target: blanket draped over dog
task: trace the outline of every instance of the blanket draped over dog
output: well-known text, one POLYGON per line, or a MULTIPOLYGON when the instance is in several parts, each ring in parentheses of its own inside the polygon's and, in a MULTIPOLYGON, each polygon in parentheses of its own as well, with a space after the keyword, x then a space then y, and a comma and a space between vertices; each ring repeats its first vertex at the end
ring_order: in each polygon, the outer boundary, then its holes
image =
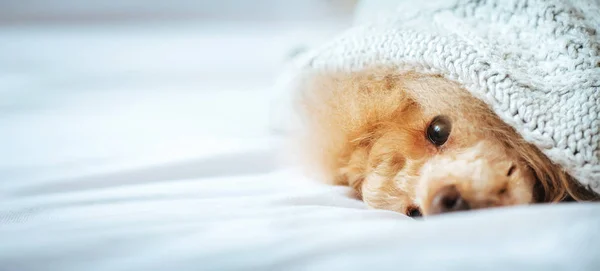
POLYGON ((315 73, 331 71, 357 71, 368 67, 381 66, 395 67, 400 71, 412 70, 424 73, 438 74, 459 83, 476 97, 488 104, 502 120, 516 129, 524 139, 536 146, 554 162, 560 165, 588 189, 600 193, 600 3, 596 0, 469 1, 432 0, 412 1, 379 1, 373 0, 360 3, 355 26, 321 47, 307 52, 297 57, 286 75, 286 87, 300 87, 300 83, 315 73), (387 3, 388 8, 367 9, 375 3, 387 3))

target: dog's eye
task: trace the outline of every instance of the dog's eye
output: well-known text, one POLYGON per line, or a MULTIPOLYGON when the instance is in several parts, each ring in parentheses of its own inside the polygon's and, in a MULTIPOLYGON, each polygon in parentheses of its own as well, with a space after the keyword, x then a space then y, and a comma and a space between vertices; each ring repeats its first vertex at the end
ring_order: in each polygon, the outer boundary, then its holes
POLYGON ((433 144, 437 146, 441 146, 446 143, 449 137, 452 127, 450 119, 445 116, 441 115, 437 116, 432 120, 427 129, 427 137, 433 144))
POLYGON ((421 217, 422 215, 422 214, 419 208, 415 206, 410 206, 412 207, 409 207, 406 213, 409 217, 421 217))

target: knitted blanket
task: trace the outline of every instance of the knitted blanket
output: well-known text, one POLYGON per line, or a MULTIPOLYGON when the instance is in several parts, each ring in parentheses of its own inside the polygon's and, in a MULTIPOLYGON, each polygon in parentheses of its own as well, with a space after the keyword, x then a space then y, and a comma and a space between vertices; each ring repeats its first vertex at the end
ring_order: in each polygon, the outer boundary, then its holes
POLYGON ((600 194, 600 1, 571 0, 457 1, 442 0, 432 1, 377 1, 373 0, 360 3, 356 25, 328 43, 297 57, 285 77, 287 87, 298 87, 300 82, 321 71, 355 71, 374 66, 391 66, 401 70, 413 70, 424 73, 438 74, 458 82, 475 96, 489 105, 502 120, 516 129, 524 139, 536 146, 554 162, 561 166, 588 189, 600 194), (386 2, 388 7, 376 9, 366 7, 382 6, 386 2))

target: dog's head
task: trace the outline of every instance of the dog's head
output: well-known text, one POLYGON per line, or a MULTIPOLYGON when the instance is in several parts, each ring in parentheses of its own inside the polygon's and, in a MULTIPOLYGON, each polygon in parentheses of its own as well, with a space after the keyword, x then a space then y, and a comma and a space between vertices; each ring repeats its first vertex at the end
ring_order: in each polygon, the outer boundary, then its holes
POLYGON ((300 103, 307 126, 300 145, 307 155, 305 162, 314 164, 335 184, 346 184, 354 187, 359 197, 372 207, 393 210, 414 216, 499 206, 526 204, 538 201, 559 201, 570 195, 575 196, 586 191, 575 186, 569 176, 549 160, 534 146, 524 141, 517 132, 497 117, 488 106, 455 83, 440 77, 414 74, 399 74, 379 69, 359 73, 330 75, 319 77, 308 85, 300 103))

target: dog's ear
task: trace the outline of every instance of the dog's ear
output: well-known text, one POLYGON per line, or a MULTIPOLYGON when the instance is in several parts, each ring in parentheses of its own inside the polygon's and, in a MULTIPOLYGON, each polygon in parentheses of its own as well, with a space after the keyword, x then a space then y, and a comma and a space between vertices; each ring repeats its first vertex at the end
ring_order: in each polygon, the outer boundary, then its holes
POLYGON ((543 154, 539 153, 535 159, 530 159, 531 162, 537 160, 537 165, 531 166, 536 175, 537 181, 534 187, 534 200, 536 203, 549 202, 563 202, 586 201, 600 201, 600 195, 593 192, 593 190, 583 186, 572 177, 561 169, 558 165, 551 163, 543 154))
POLYGON ((585 187, 583 186, 578 182, 572 178, 569 178, 569 183, 570 187, 568 189, 568 194, 566 198, 567 199, 572 199, 569 201, 600 201, 600 195, 595 193, 591 187, 585 187))

